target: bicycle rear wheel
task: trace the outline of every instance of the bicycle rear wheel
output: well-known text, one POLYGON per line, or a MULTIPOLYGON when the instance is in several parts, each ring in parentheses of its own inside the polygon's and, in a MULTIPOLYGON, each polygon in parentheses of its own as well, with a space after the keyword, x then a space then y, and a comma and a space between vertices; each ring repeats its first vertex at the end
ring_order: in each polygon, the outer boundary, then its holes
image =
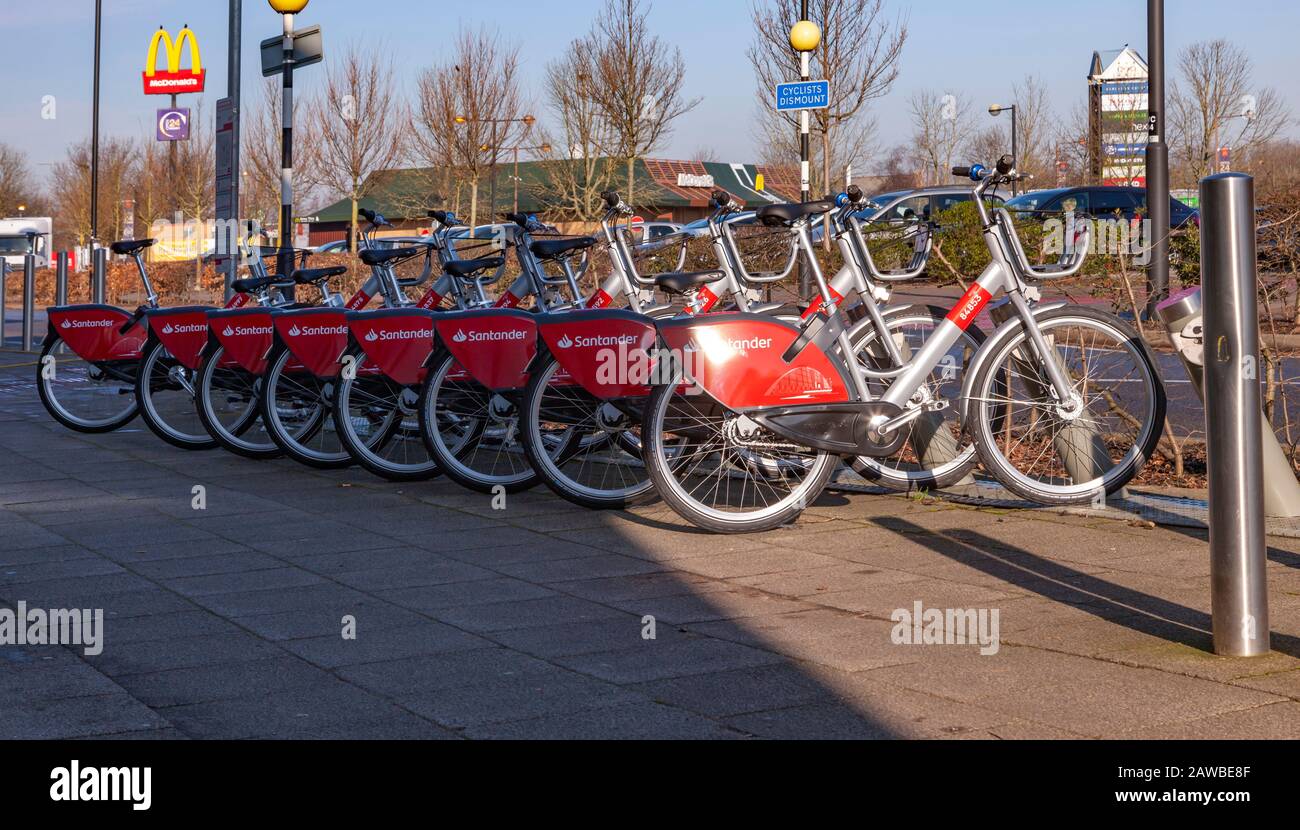
POLYGON ((620 509, 652 499, 656 491, 641 457, 641 432, 639 420, 613 404, 596 398, 577 384, 563 380, 559 363, 551 356, 533 372, 521 405, 522 414, 521 437, 530 463, 550 489, 570 502, 593 509, 620 509))
POLYGON ((102 363, 88 363, 68 349, 61 338, 55 336, 47 341, 39 358, 36 381, 40 400, 52 417, 66 427, 83 433, 102 433, 116 430, 130 422, 138 414, 138 402, 135 395, 135 377, 138 367, 137 361, 117 361, 102 363))
POLYGON ((205 354, 198 370, 195 405, 204 428, 223 448, 242 456, 255 459, 279 458, 284 452, 273 441, 258 417, 263 379, 225 358, 225 347, 217 346, 205 354))
POLYGON ((268 359, 261 399, 261 417, 272 439, 287 455, 303 464, 322 469, 336 469, 351 466, 353 459, 341 442, 330 417, 337 378, 319 378, 298 364, 289 348, 276 345, 268 359))
POLYGON ((656 387, 645 406, 642 432, 644 462, 659 494, 680 516, 698 527, 721 533, 755 532, 771 529, 793 520, 820 495, 840 459, 823 451, 795 445, 766 431, 746 417, 727 408, 690 386, 674 383, 656 387))
POLYGON ((186 450, 205 450, 217 447, 218 443, 205 429, 195 406, 197 372, 182 365, 161 342, 153 341, 145 348, 136 381, 136 396, 139 403, 141 416, 151 431, 167 443, 186 450))
POLYGON ((334 398, 333 415, 335 429, 344 446, 355 461, 370 472, 391 481, 410 481, 425 480, 439 475, 441 470, 422 439, 418 416, 419 388, 400 384, 390 378, 368 371, 367 357, 361 349, 355 347, 347 353, 353 357, 355 372, 350 372, 339 380, 334 398))
POLYGON ((1126 323, 1101 310, 1081 307, 1052 310, 1035 316, 1036 324, 1049 346, 1048 357, 1059 364, 1072 390, 1069 401, 1057 402, 1025 327, 988 342, 993 351, 980 360, 968 405, 967 423, 984 466, 1010 491, 1036 502, 1051 505, 1085 503, 1119 490, 1135 476, 1158 444, 1165 420, 1166 398, 1159 372, 1144 341, 1126 323))
POLYGON ((418 409, 422 434, 430 453, 447 476, 463 486, 483 493, 494 494, 499 486, 509 493, 524 491, 536 485, 541 480, 529 462, 521 442, 519 408, 511 397, 494 392, 466 375, 452 356, 446 353, 434 363, 422 391, 418 409))

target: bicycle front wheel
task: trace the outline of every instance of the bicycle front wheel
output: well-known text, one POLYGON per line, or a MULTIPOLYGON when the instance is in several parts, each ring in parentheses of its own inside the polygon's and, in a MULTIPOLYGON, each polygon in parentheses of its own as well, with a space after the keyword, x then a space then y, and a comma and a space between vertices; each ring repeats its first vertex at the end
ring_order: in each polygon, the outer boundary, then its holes
POLYGON ((1159 372, 1143 340, 1126 323, 1103 311, 1084 307, 1056 309, 1036 316, 1035 321, 1049 349, 1040 356, 1023 325, 1010 336, 989 341, 993 351, 979 365, 968 404, 967 423, 984 467, 1012 492, 1035 502, 1052 505, 1087 503, 1117 491, 1133 478, 1153 452, 1162 434, 1167 400, 1159 372), (1056 361, 1071 389, 1069 400, 1058 401, 1044 369, 1046 359, 1056 361))
POLYGON ((223 448, 247 458, 264 459, 280 457, 284 453, 271 439, 259 417, 260 402, 263 380, 261 376, 253 374, 227 358, 224 347, 218 346, 206 352, 197 374, 195 407, 204 428, 223 448))
POLYGON ((275 443, 289 456, 304 464, 322 469, 344 468, 354 463, 335 430, 330 416, 337 378, 319 378, 303 368, 286 347, 276 346, 268 360, 261 405, 262 420, 275 443))
POLYGON ((46 410, 60 423, 69 428, 83 433, 102 433, 117 430, 138 415, 138 403, 135 393, 135 377, 139 366, 133 361, 117 361, 101 363, 88 363, 66 348, 62 339, 56 336, 48 340, 41 353, 36 376, 39 397, 46 410))

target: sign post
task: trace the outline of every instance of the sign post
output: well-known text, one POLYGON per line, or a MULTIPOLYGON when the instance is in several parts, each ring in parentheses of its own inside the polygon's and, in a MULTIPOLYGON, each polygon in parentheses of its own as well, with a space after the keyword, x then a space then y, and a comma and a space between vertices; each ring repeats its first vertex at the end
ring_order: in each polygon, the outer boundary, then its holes
POLYGON ((1148 211, 1147 220, 1151 225, 1150 237, 1153 243, 1147 277, 1148 299, 1145 311, 1148 319, 1155 319, 1157 306, 1168 296, 1170 207, 1168 147, 1164 139, 1165 75, 1164 0, 1148 0, 1148 74, 1147 107, 1148 132, 1146 152, 1145 179, 1148 211))
MULTIPOLYGON (((807 95, 792 94, 793 101, 805 96, 811 101, 795 108, 800 108, 801 200, 806 203, 810 200, 810 105, 824 99, 824 108, 829 107, 829 81, 823 81, 810 85, 811 71, 811 54, 821 42, 821 29, 809 19, 809 0, 802 0, 800 20, 792 26, 789 37, 790 46, 800 55, 801 82, 798 86, 807 88, 807 95), (816 94, 824 91, 824 97, 819 99, 816 94)), ((800 271, 800 297, 807 301, 811 296, 811 282, 807 268, 801 262, 800 271)), ((780 110, 782 86, 794 85, 778 85, 777 103, 780 110)))

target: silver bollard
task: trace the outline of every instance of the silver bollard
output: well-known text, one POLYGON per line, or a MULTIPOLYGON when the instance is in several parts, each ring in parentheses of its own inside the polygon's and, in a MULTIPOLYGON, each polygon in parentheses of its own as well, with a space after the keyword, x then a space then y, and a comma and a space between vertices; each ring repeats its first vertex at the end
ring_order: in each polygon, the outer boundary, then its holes
POLYGON ((56 258, 56 282, 55 305, 61 306, 67 304, 68 278, 68 254, 65 250, 57 253, 56 258))
POLYGON ((29 253, 24 256, 24 277, 22 299, 21 339, 21 350, 26 351, 32 351, 34 320, 35 272, 35 254, 29 253))
POLYGON ((108 249, 96 247, 93 251, 93 260, 91 278, 90 302, 101 304, 106 303, 106 284, 108 253, 108 249))
POLYGON ((7 277, 9 270, 8 261, 0 256, 0 348, 4 348, 7 341, 7 277))
POLYGON ((1263 500, 1261 394, 1258 373, 1258 324, 1256 284, 1256 233, 1253 179, 1243 174, 1227 173, 1204 178, 1200 185, 1202 283, 1206 301, 1204 313, 1204 359, 1212 599, 1212 628, 1215 654, 1231 656, 1258 656, 1270 652, 1263 500))
MULTIPOLYGON (((1167 330, 1175 350, 1186 370, 1193 386, 1204 403, 1203 356, 1204 331, 1201 288, 1182 291, 1157 305, 1157 313, 1167 330)), ((1300 482, 1296 477, 1292 463, 1287 457, 1273 431, 1273 426, 1261 410, 1261 429, 1264 512, 1266 517, 1289 518, 1300 516, 1300 482)))

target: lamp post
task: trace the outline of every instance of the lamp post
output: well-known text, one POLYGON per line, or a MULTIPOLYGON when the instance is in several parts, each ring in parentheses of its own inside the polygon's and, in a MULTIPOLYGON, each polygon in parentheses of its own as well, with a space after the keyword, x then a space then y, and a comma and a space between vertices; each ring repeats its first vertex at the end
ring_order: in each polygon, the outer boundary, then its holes
MULTIPOLYGON (((994 104, 989 107, 988 111, 993 117, 997 117, 1004 111, 1009 111, 1011 114, 1011 141, 1012 145, 1011 152, 1014 163, 1018 166, 1019 161, 1018 156, 1017 105, 1002 105, 994 104)), ((1018 195, 1018 183, 1013 180, 1012 185, 1013 196, 1018 195)))
POLYGON ((90 227, 90 247, 93 252, 98 236, 98 192, 99 150, 100 74, 102 0, 96 0, 95 7, 94 40, 93 58, 94 62, 93 77, 92 131, 90 177, 91 182, 90 227))
MULTIPOLYGON (((471 123, 490 124, 492 128, 492 135, 490 143, 480 145, 480 152, 493 152, 490 168, 490 200, 489 219, 495 219, 496 193, 496 178, 497 154, 502 148, 497 145, 498 127, 503 124, 521 123, 525 125, 525 134, 530 131, 536 120, 534 116, 528 115, 518 118, 479 118, 457 115, 454 119, 454 123, 463 125, 471 123)), ((471 225, 475 224, 476 218, 471 215, 471 225)), ((516 187, 516 210, 517 208, 517 185, 516 187)), ((516 176, 517 174, 517 153, 516 155, 516 176)))
MULTIPOLYGON (((790 29, 789 42, 792 48, 800 57, 800 81, 807 82, 811 77, 810 65, 812 53, 820 43, 822 33, 817 24, 809 20, 809 0, 802 0, 800 18, 790 29)), ((810 188, 810 111, 804 108, 800 113, 801 202, 811 201, 810 188)), ((811 294, 810 275, 801 261, 800 270, 800 296, 807 300, 811 294)))
POLYGON ((519 210, 519 187, 520 183, 519 170, 519 154, 521 150, 526 150, 532 152, 540 152, 544 154, 551 152, 552 146, 548 143, 544 143, 539 145, 531 146, 516 145, 510 148, 513 152, 513 187, 514 191, 513 204, 513 211, 517 213, 519 210))
POLYGON ((292 208, 293 195, 292 190, 293 159, 292 152, 293 98, 293 15, 304 10, 310 0, 267 0, 272 9, 283 16, 283 51, 282 138, 281 203, 279 237, 279 252, 277 270, 285 276, 292 272, 294 258, 290 233, 293 225, 292 208))

